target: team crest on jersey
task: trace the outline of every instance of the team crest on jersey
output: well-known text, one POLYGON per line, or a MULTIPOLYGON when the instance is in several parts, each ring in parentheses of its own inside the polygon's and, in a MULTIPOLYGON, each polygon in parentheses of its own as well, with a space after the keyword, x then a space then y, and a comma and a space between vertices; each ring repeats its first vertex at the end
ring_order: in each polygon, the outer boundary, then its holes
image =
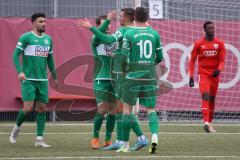
POLYGON ((214 45, 214 49, 218 49, 219 45, 215 43, 214 45))
POLYGON ((44 39, 44 42, 47 46, 49 43, 48 39, 44 39))

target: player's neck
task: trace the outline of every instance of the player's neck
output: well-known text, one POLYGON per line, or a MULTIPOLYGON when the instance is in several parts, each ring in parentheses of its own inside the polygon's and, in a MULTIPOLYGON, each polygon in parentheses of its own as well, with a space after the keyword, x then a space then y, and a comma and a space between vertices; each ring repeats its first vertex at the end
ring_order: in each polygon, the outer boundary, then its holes
POLYGON ((210 36, 206 35, 205 38, 207 41, 212 41, 214 38, 214 36, 210 36))
POLYGON ((135 26, 138 27, 147 27, 145 23, 144 21, 144 23, 140 22, 136 22, 135 20, 135 26))
POLYGON ((125 26, 127 27, 128 26, 134 26, 134 23, 132 22, 126 22, 125 26))
POLYGON ((41 36, 43 35, 43 32, 39 32, 35 29, 33 29, 33 31, 36 35, 41 36))

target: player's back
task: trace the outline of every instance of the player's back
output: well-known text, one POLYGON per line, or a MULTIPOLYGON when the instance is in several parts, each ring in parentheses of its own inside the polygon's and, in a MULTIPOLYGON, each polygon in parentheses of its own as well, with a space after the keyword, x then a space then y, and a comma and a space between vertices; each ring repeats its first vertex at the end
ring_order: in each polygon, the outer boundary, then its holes
POLYGON ((158 32, 153 29, 150 27, 135 27, 135 28, 125 33, 124 40, 128 42, 124 43, 124 45, 128 45, 123 47, 129 49, 128 62, 128 73, 129 71, 128 77, 133 77, 135 76, 139 78, 150 79, 156 79, 155 63, 156 57, 156 48, 160 45, 159 42, 160 42, 158 32))

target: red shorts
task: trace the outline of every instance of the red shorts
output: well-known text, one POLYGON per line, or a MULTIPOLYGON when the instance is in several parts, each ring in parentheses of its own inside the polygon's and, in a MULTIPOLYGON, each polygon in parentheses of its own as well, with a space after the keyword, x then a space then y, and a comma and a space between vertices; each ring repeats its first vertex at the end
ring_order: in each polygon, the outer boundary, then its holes
POLYGON ((199 87, 201 94, 204 93, 210 93, 211 96, 216 96, 218 88, 219 82, 219 77, 216 78, 210 75, 206 75, 202 74, 198 76, 200 77, 199 83, 199 87))

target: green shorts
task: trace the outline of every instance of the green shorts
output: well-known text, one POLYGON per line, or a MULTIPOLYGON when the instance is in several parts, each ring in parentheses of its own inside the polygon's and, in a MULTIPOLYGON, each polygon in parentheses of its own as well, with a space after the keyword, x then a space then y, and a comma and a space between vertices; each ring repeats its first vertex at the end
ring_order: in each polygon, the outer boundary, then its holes
POLYGON ((109 80, 95 80, 93 86, 97 104, 101 102, 115 103, 116 98, 115 95, 115 91, 113 85, 114 84, 113 81, 109 80))
POLYGON ((48 103, 49 100, 48 95, 48 81, 39 81, 24 80, 20 82, 22 83, 21 84, 22 100, 25 101, 32 101, 36 100, 41 102, 44 103, 48 103))
POLYGON ((122 94, 122 99, 123 101, 131 106, 134 106, 136 103, 138 97, 139 99, 139 103, 144 106, 148 108, 153 108, 156 106, 157 94, 157 89, 158 89, 156 80, 143 81, 137 80, 127 79, 124 84, 123 87, 122 92, 125 94, 122 94))
POLYGON ((125 81, 125 75, 117 74, 119 75, 115 74, 114 75, 114 79, 115 79, 114 83, 114 87, 116 95, 116 99, 121 99, 122 93, 122 88, 125 81))

